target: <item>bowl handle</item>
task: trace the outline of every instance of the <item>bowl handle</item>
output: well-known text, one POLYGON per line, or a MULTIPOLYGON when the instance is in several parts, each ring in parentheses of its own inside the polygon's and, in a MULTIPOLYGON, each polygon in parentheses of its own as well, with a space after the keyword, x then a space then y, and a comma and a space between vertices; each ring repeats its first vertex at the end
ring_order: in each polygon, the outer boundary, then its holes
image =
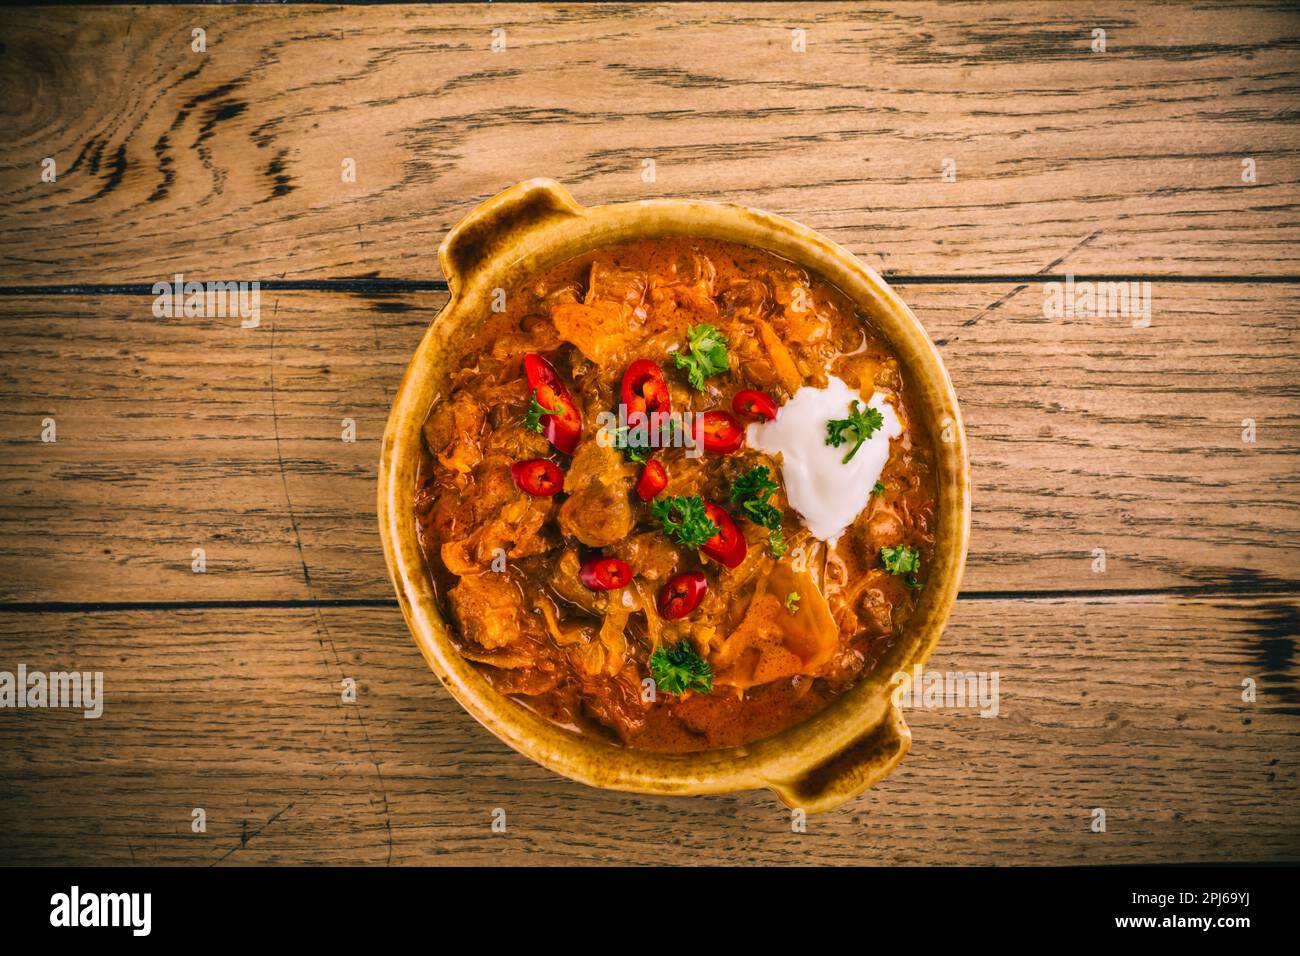
POLYGON ((437 250, 439 262, 450 291, 454 297, 462 287, 471 285, 478 268, 515 244, 522 235, 557 220, 583 214, 584 210, 560 184, 551 179, 537 178, 521 182, 487 200, 474 209, 450 231, 437 250))
POLYGON ((912 737, 898 707, 891 702, 887 706, 883 719, 831 756, 787 780, 767 780, 767 785, 787 807, 813 813, 832 810, 856 796, 885 776, 899 763, 910 748, 912 737))

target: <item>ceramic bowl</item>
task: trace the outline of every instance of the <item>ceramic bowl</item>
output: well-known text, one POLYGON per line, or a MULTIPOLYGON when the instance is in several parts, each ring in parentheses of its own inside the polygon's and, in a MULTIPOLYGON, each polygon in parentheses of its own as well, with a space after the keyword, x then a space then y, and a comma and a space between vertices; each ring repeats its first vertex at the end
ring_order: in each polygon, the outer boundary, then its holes
POLYGON ((961 416, 949 377, 925 329, 894 291, 873 271, 840 246, 794 221, 741 206, 684 200, 653 200, 583 208, 553 180, 535 179, 515 185, 476 208, 451 230, 437 252, 451 297, 425 333, 399 387, 383 438, 378 491, 379 523, 388 567, 409 629, 433 673, 468 712, 507 745, 549 769, 592 786, 655 794, 710 794, 768 787, 788 806, 814 812, 835 808, 888 774, 908 750, 912 738, 894 698, 895 675, 922 663, 935 647, 959 589, 969 535, 969 464, 961 416), (444 392, 459 340, 487 313, 494 288, 509 289, 555 264, 596 247, 640 239, 681 235, 712 238, 768 250, 822 276, 843 291, 889 340, 910 377, 935 439, 938 501, 935 554, 919 606, 877 667, 813 718, 746 746, 684 754, 662 754, 625 748, 563 730, 496 692, 472 664, 458 655, 436 598, 418 540, 414 501, 423 421, 444 392))

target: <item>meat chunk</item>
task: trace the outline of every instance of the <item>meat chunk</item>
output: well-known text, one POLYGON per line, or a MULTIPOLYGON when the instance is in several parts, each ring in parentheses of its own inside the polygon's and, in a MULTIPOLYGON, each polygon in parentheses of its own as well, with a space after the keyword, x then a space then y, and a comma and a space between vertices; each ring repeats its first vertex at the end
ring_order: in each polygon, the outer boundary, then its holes
POLYGON ((656 325, 680 332, 687 325, 700 322, 717 323, 719 311, 713 296, 716 270, 710 259, 696 250, 690 250, 680 255, 667 264, 666 274, 657 273, 652 277, 649 295, 656 325))
POLYGON ((442 541, 440 552, 444 565, 454 574, 474 574, 487 569, 499 549, 511 558, 522 558, 545 552, 558 544, 555 535, 545 527, 554 507, 553 499, 528 496, 518 488, 511 475, 509 461, 504 458, 488 458, 474 473, 473 479, 465 490, 450 488, 440 498, 434 510, 433 525, 442 541))
POLYGON ((452 472, 463 475, 469 473, 482 459, 477 440, 485 421, 485 409, 476 401, 465 393, 457 393, 451 399, 436 406, 423 427, 425 443, 440 464, 452 472))
POLYGON ((507 695, 538 696, 546 694, 555 689, 561 682, 561 675, 558 669, 547 671, 533 669, 519 670, 505 670, 490 668, 485 673, 490 683, 499 693, 507 695))
POLYGON ((893 625, 892 620, 893 606, 880 588, 866 587, 863 591, 859 604, 860 613, 858 617, 863 623, 866 633, 872 636, 881 636, 891 633, 893 625))
POLYGON ((636 471, 623 461, 620 452, 611 447, 602 447, 598 441, 587 441, 578 449, 565 480, 565 490, 570 496, 560 508, 558 518, 561 529, 590 547, 603 547, 621 540, 631 532, 635 520, 630 498, 636 479, 636 471))
POLYGON ((689 325, 704 322, 716 325, 719 321, 717 304, 712 298, 695 286, 670 284, 656 287, 651 294, 653 306, 652 326, 657 330, 670 330, 681 336, 689 325))
POLYGON ((584 302, 589 305, 601 302, 614 303, 629 312, 639 309, 643 304, 650 277, 644 271, 627 269, 598 259, 591 266, 588 286, 584 302))
POLYGON ((631 610, 620 602, 611 602, 596 638, 565 647, 565 654, 574 671, 586 678, 596 678, 603 674, 612 677, 621 672, 627 664, 630 650, 625 631, 631 610))
POLYGON ((706 296, 713 297, 717 270, 711 259, 696 248, 681 254, 674 259, 669 270, 670 282, 697 289, 706 296))
POLYGON ((783 313, 786 340, 803 345, 809 345, 825 339, 829 334, 830 324, 825 314, 827 310, 837 310, 835 306, 813 290, 807 275, 801 271, 774 271, 768 277, 775 301, 783 313))
POLYGON ((628 563, 639 577, 652 582, 664 581, 675 572, 682 557, 668 538, 658 532, 644 532, 623 539, 608 547, 608 553, 628 563))
POLYGON ((772 312, 772 291, 768 283, 760 278, 748 278, 732 282, 719 296, 719 306, 720 314, 723 318, 747 321, 765 317, 772 312))
POLYGON ((552 305, 550 317, 561 338, 575 346, 589 360, 600 367, 613 362, 640 337, 646 318, 645 302, 649 278, 645 272, 625 269, 600 261, 592 263, 587 290, 582 302, 561 299, 552 305))
POLYGON ((867 522, 867 532, 870 543, 867 552, 878 552, 881 548, 896 546, 904 540, 904 530, 902 518, 894 508, 878 499, 867 522))
POLYGON ((551 312, 551 318, 561 338, 575 346, 589 360, 599 366, 608 364, 629 347, 637 337, 630 327, 625 310, 616 302, 601 301, 593 304, 565 303, 557 305, 551 312))
POLYGON ((541 306, 552 306, 566 302, 579 302, 582 298, 582 289, 579 282, 571 280, 550 281, 540 280, 533 285, 533 292, 541 306))
POLYGON ((635 665, 630 663, 615 676, 602 675, 582 678, 580 684, 586 708, 593 717, 616 732, 626 742, 645 725, 647 711, 650 706, 641 693, 641 676, 635 665))
POLYGON ((480 574, 463 576, 448 593, 452 608, 460 627, 463 638, 489 650, 505 647, 521 637, 522 594, 517 585, 503 573, 487 572, 480 574))

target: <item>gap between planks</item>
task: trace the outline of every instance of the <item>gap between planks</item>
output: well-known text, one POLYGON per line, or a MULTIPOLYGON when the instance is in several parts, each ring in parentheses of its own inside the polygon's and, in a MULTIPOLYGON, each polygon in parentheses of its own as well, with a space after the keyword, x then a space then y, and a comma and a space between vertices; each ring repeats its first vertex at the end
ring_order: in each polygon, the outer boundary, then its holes
MULTIPOLYGON (((400 608, 397 598, 317 598, 313 599, 273 599, 251 600, 85 602, 26 602, 0 603, 0 614, 81 613, 107 613, 129 611, 154 611, 343 608, 400 608)), ((1218 587, 1189 587, 1073 590, 1058 589, 1032 590, 971 591, 959 593, 957 601, 1077 602, 1085 603, 1148 598, 1232 598, 1247 599, 1259 595, 1300 596, 1300 587, 1283 582, 1278 584, 1239 585, 1218 587)))
MULTIPOLYGON (((1074 273, 1044 273, 1025 274, 955 275, 929 274, 901 275, 882 274, 882 280, 895 285, 951 284, 962 285, 1007 284, 1064 281, 1069 277, 1076 282, 1141 282, 1183 284, 1259 284, 1284 285, 1300 283, 1300 275, 1266 276, 1229 275, 1222 276, 1074 273)), ((343 278, 315 280, 257 280, 262 291, 306 291, 354 293, 450 292, 446 280, 385 279, 381 278, 343 278)), ((24 296, 155 295, 150 284, 140 283, 89 284, 14 286, 0 286, 0 297, 24 296)))

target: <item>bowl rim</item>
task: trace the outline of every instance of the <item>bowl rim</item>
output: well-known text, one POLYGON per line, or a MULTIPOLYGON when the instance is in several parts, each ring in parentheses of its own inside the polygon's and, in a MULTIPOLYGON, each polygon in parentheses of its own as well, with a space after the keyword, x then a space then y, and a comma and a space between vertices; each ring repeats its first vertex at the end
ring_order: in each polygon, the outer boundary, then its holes
POLYGON ((937 644, 960 587, 969 536, 971 502, 968 453, 960 409, 946 368, 923 325, 877 272, 832 241, 795 221, 744 206, 695 200, 655 199, 585 207, 551 179, 524 180, 479 205, 449 232, 438 252, 451 295, 418 344, 395 396, 382 441, 378 487, 378 515, 385 559, 408 627, 430 668, 463 708, 506 744, 549 769, 593 786, 644 793, 715 793, 769 787, 788 805, 814 812, 837 806, 888 774, 907 751, 911 738, 898 703, 898 675, 922 664, 937 644), (455 649, 436 602, 416 531, 414 509, 415 471, 423 422, 434 404, 445 369, 436 359, 450 352, 460 328, 482 314, 484 295, 581 252, 619 242, 668 235, 689 235, 723 239, 775 253, 814 272, 841 289, 886 337, 922 396, 935 442, 939 515, 934 564, 920 604, 882 660, 850 690, 807 720, 747 745, 685 754, 669 754, 618 747, 564 730, 496 691, 455 649))

